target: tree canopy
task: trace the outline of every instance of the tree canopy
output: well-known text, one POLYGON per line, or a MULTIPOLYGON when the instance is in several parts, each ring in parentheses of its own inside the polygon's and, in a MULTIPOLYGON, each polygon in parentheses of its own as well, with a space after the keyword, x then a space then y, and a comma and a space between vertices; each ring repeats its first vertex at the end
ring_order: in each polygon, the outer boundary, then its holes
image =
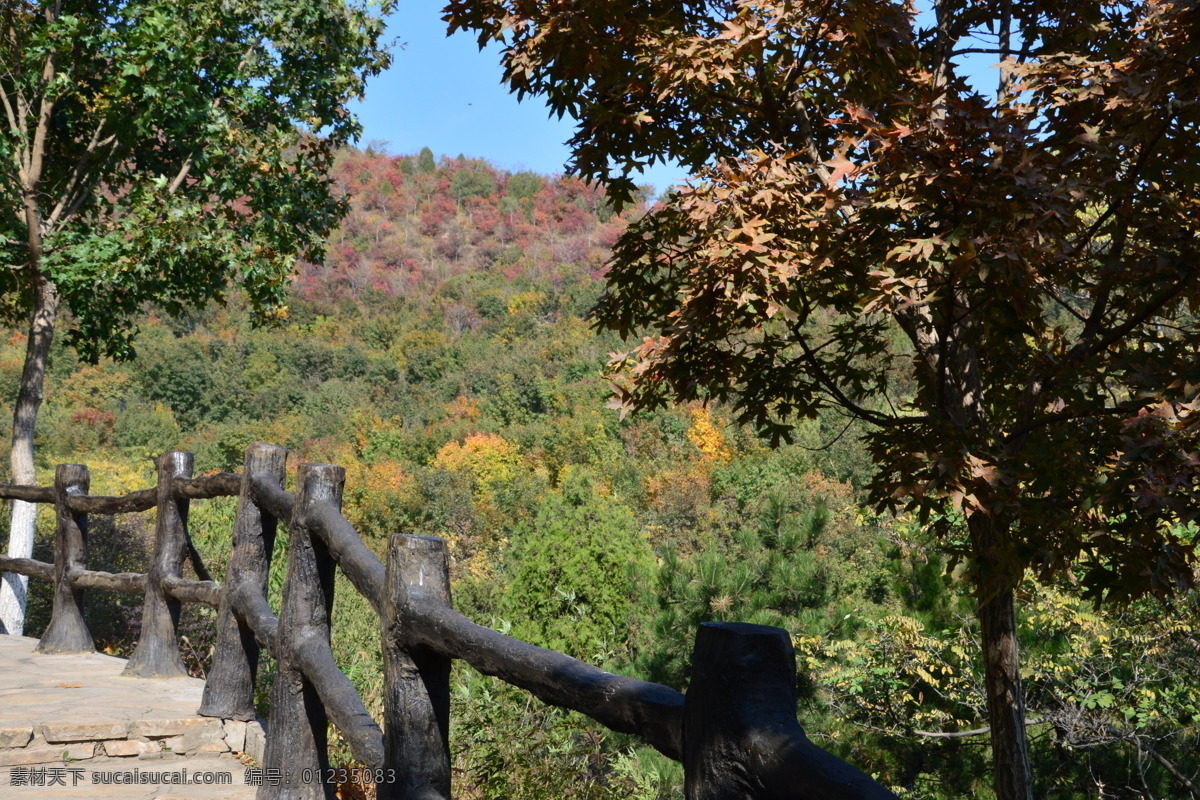
POLYGON ((451 28, 474 29, 481 43, 503 41, 505 78, 514 91, 545 96, 553 109, 578 119, 571 168, 627 199, 636 167, 672 157, 695 171, 692 179, 627 231, 616 247, 597 321, 643 341, 613 361, 618 406, 626 410, 691 399, 730 400, 743 418, 779 440, 795 422, 832 407, 864 423, 877 468, 871 495, 881 508, 913 510, 935 527, 946 549, 969 561, 978 597, 999 797, 1032 797, 1012 606, 1013 591, 1028 568, 1079 578, 1098 599, 1168 592, 1194 581, 1195 540, 1184 532, 1198 506, 1197 416, 1200 180, 1200 8, 1179 0, 1127 4, 936 0, 927 10, 893 2, 607 2, 565 7, 558 3, 454 0, 446 8, 451 28), (999 62, 994 88, 981 86, 964 64, 974 54, 999 62))
MULTIPOLYGON (((14 407, 12 477, 18 483, 33 482, 33 440, 48 352, 64 305, 69 314, 68 340, 87 358, 130 355, 133 315, 149 300, 171 313, 218 298, 236 282, 262 317, 286 315, 285 283, 299 255, 315 256, 343 210, 326 174, 334 150, 360 130, 346 103, 362 93, 365 79, 387 64, 380 17, 392 0, 374 4, 349 0, 203 0, 185 4, 160 0, 18 0, 0 8, 0 209, 0 314, 30 326, 21 389, 14 407)), ((10 554, 27 556, 33 533, 32 505, 14 505, 10 554)), ((19 632, 24 588, 9 579, 0 595, 0 614, 11 632, 19 632)))
POLYGON ((270 315, 284 302, 284 283, 298 255, 314 253, 339 216, 342 201, 329 191, 326 169, 333 150, 359 132, 345 103, 362 92, 365 78, 386 64, 381 21, 367 6, 335 0, 300 2, 202 2, 183 5, 155 0, 109 0, 99 3, 50 0, 6 4, 0 94, 7 124, 0 145, 0 200, 11 212, 0 217, 4 249, 6 311, 24 321, 32 304, 31 275, 39 272, 55 286, 73 317, 70 337, 85 355, 124 353, 130 344, 129 314, 149 299, 171 311, 221 295, 234 278, 259 309, 270 315), (40 235, 40 258, 29 250, 30 227, 40 235))

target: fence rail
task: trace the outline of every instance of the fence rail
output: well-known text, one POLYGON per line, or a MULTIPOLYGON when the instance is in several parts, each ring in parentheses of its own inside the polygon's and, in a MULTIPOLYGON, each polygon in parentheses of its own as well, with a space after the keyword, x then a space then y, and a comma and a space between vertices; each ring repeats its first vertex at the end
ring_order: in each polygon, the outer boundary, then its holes
POLYGON ((186 674, 179 652, 177 628, 181 603, 201 603, 217 610, 216 641, 199 714, 227 719, 254 720, 253 688, 263 648, 277 660, 263 766, 285 776, 281 783, 259 787, 259 798, 333 798, 334 787, 310 778, 328 773, 328 725, 333 723, 361 763, 389 778, 376 786, 380 800, 450 798, 450 669, 453 658, 525 690, 546 703, 582 712, 612 730, 634 735, 684 765, 687 800, 882 800, 896 797, 865 774, 811 743, 795 718, 794 655, 788 633, 778 628, 730 623, 706 623, 698 630, 688 693, 618 675, 475 624, 452 608, 447 547, 441 539, 398 534, 389 539, 386 565, 366 545, 340 511, 345 471, 331 464, 300 464, 294 493, 285 490, 286 449, 260 442, 248 448, 242 473, 192 477, 192 454, 174 450, 157 459, 157 486, 118 497, 88 496, 89 474, 84 465, 58 465, 53 487, 0 486, 0 497, 55 505, 55 562, 0 556, 0 569, 54 582, 52 618, 36 650, 42 653, 91 652, 94 647, 82 615, 84 589, 144 593, 142 634, 124 673, 141 677, 172 677, 186 674), (332 655, 330 628, 336 566, 380 616, 384 679, 383 720, 375 721, 332 655), (128 513, 158 508, 153 554, 145 573, 110 573, 87 569, 87 515, 128 513), (187 533, 190 501, 223 496, 239 497, 224 585, 211 579, 187 533), (290 528, 286 575, 278 616, 267 602, 267 581, 278 523, 290 528), (190 560, 199 581, 182 578, 183 561, 190 560))

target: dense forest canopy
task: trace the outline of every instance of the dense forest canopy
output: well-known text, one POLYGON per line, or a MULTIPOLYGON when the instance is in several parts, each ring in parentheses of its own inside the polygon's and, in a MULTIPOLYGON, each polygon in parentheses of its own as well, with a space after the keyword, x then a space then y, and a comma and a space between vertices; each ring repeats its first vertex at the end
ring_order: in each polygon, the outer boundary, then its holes
MULTIPOLYGON (((829 409, 798 426, 793 444, 771 449, 724 404, 683 403, 622 418, 604 407, 610 392, 601 370, 622 341, 612 332, 596 332, 584 317, 602 294, 611 247, 653 207, 648 196, 617 214, 599 190, 576 179, 505 171, 478 159, 341 150, 331 176, 348 203, 348 214, 327 242, 325 260, 302 264, 276 324, 257 328, 244 298, 175 316, 149 305, 139 314, 135 359, 87 364, 60 342, 50 356, 38 470, 43 483, 57 462, 91 465, 94 493, 119 493, 151 483, 150 456, 177 446, 197 452, 197 471, 238 468, 249 442, 283 443, 301 460, 346 466, 345 513, 378 554, 394 531, 439 535, 451 543, 455 605, 478 621, 618 671, 684 688, 696 623, 712 619, 784 626, 797 646, 801 718, 814 740, 874 774, 905 798, 991 797, 979 631, 966 572, 952 567, 917 514, 873 512, 864 495, 874 473, 861 428, 829 409)), ((1200 779, 1200 659, 1196 658, 1200 595, 1186 592, 1171 605, 1148 599, 1099 613, 1068 576, 1021 582, 1018 618, 1031 723, 1031 755, 1042 798, 1122 797, 1187 797, 1200 779)), ((487 800, 679 798, 682 776, 676 765, 573 714, 531 703, 523 693, 462 668, 454 674, 455 792, 487 800)), ((343 585, 335 609, 334 651, 370 707, 381 702, 377 623, 362 598, 343 585)), ((93 525, 94 568, 126 571, 143 565, 146 531, 130 517, 93 525)), ((219 577, 227 557, 232 501, 194 502, 190 523, 207 562, 219 577)), ((119 596, 108 605, 89 599, 89 624, 113 653, 129 653, 138 599, 119 596)), ((13 329, 0 344, 0 390, 11 403, 19 381, 25 333, 13 329)), ((211 620, 194 607, 183 622, 193 669, 204 669, 211 620)), ((47 597, 32 606, 31 627, 46 623, 47 597)), ((52 543, 45 518, 36 554, 47 559, 52 543)), ((271 589, 278 600, 284 559, 277 555, 271 589)))

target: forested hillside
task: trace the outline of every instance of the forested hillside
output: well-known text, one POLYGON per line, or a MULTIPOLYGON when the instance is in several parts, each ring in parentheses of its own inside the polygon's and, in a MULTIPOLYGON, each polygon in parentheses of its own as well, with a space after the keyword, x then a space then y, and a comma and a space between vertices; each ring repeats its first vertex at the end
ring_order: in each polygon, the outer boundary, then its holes
MULTIPOLYGON (((910 798, 991 798, 981 670, 972 604, 957 567, 938 554, 915 519, 873 516, 859 501, 871 468, 853 427, 834 413, 805 422, 793 443, 773 450, 720 406, 679 406, 621 417, 610 409, 602 368, 626 344, 592 328, 585 316, 601 294, 606 258, 621 231, 652 199, 616 214, 601 192, 574 179, 500 170, 483 161, 421 154, 397 157, 371 150, 342 152, 334 169, 349 210, 322 263, 301 265, 288 306, 271 326, 255 327, 241 298, 176 319, 146 307, 130 361, 83 364, 59 339, 52 354, 37 447, 43 484, 57 462, 89 464, 93 493, 118 493, 152 484, 151 456, 172 448, 195 450, 198 471, 239 469, 246 445, 259 440, 288 446, 290 462, 323 461, 346 466, 345 514, 378 553, 395 531, 442 536, 451 543, 455 605, 481 623, 624 673, 684 688, 696 624, 714 618, 779 625, 791 631, 797 651, 801 719, 811 736, 910 798)), ((1200 598, 1193 594, 1165 607, 1153 600, 1097 612, 1070 584, 1038 584, 1031 576, 1022 587, 1025 665, 1036 773, 1047 778, 1046 798, 1200 798, 1200 598)), ((682 797, 682 770, 669 761, 581 718, 531 701, 521 692, 456 666, 452 729, 458 797, 483 799, 682 797)), ((358 594, 341 590, 335 614, 334 652, 369 704, 378 704, 381 685, 377 623, 358 594)), ((94 526, 95 569, 121 569, 144 559, 145 535, 137 519, 94 526)), ((223 567, 234 503, 230 500, 194 503, 193 533, 217 574, 223 567)), ((92 627, 114 653, 130 650, 138 620, 134 599, 90 607, 92 627)), ((0 349, 0 391, 11 408, 22 366, 24 333, 9 330, 0 349)), ((193 670, 205 669, 208 630, 204 611, 192 608, 186 626, 193 670)), ((30 606, 30 636, 46 623, 46 595, 30 606)), ((47 557, 50 519, 42 518, 37 557, 47 557)))

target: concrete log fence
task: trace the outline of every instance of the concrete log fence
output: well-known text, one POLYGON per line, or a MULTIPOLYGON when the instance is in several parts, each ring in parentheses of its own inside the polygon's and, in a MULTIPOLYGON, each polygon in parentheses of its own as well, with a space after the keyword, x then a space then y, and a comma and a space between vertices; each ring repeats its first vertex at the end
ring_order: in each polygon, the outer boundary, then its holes
POLYGON ((285 490, 286 449, 258 442, 248 449, 242 473, 192 477, 192 454, 176 450, 159 457, 157 486, 118 497, 88 496, 89 470, 82 465, 59 465, 53 487, 0 486, 0 497, 55 506, 55 563, 0 556, 0 569, 54 582, 53 615, 38 648, 42 653, 89 652, 94 648, 82 614, 86 590, 144 593, 143 632, 125 674, 162 679, 183 674, 177 627, 181 603, 200 603, 217 610, 216 643, 199 714, 227 719, 254 720, 254 690, 263 649, 277 661, 263 766, 284 778, 259 788, 259 798, 298 800, 333 798, 326 741, 329 723, 338 729, 356 759, 382 779, 376 784, 380 800, 448 800, 450 796, 450 669, 453 658, 529 692, 543 702, 583 713, 614 731, 634 735, 684 765, 687 800, 886 800, 896 796, 859 770, 810 742, 795 717, 795 663, 789 634, 779 628, 733 623, 707 623, 698 630, 687 695, 664 686, 623 677, 475 624, 452 608, 447 547, 441 539, 398 534, 390 538, 385 565, 339 512, 345 471, 329 464, 299 464, 294 494, 285 490), (379 614, 384 676, 383 719, 375 721, 333 656, 330 642, 334 573, 338 567, 379 614), (157 507, 154 553, 145 573, 110 573, 87 569, 88 515, 133 513, 157 507), (239 497, 224 585, 210 576, 188 536, 189 502, 221 496, 239 497), (267 602, 268 575, 278 524, 289 528, 286 577, 278 616, 267 602), (189 559, 199 580, 182 578, 182 565, 189 559))

